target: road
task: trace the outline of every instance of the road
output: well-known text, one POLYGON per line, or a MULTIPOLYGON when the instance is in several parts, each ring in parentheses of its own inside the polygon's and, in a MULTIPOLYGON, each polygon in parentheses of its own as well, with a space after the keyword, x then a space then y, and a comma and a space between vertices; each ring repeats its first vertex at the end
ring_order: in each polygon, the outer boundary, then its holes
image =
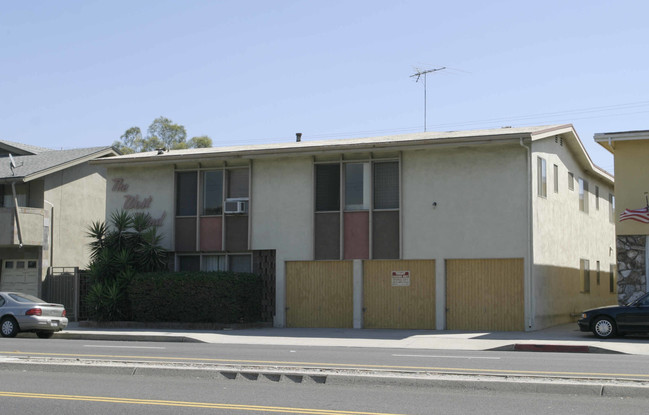
POLYGON ((294 346, 226 345, 194 343, 163 343, 67 340, 24 338, 2 339, 0 341, 0 359, 34 358, 169 363, 202 365, 342 369, 360 369, 385 372, 422 372, 539 377, 606 379, 630 379, 649 382, 649 356, 606 354, 507 352, 444 351, 430 350, 338 347, 334 348, 294 346))
POLYGON ((126 414, 264 414, 371 415, 400 414, 415 415, 480 413, 485 414, 521 414, 532 415, 554 413, 586 413, 595 415, 617 413, 645 413, 647 405, 647 399, 618 398, 530 393, 493 392, 484 390, 389 386, 271 383, 171 377, 127 376, 106 374, 52 373, 46 371, 7 371, 0 366, 0 414, 46 414, 50 415, 91 414, 97 415, 121 413, 126 414))

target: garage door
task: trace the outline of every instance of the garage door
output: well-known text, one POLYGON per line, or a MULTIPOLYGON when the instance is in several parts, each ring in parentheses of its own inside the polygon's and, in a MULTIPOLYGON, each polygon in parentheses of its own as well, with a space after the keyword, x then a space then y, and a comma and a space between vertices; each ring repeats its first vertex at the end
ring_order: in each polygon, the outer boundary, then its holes
POLYGON ((353 328, 353 261, 287 261, 286 266, 286 327, 341 328, 353 328))
POLYGON ((524 262, 522 258, 513 259, 476 259, 446 260, 447 313, 446 318, 448 330, 520 331, 524 330, 524 262))
POLYGON ((363 303, 364 307, 363 322, 364 328, 415 329, 435 329, 435 260, 369 260, 363 262, 363 303))
POLYGON ((24 260, 26 259, 14 260, 9 259, 2 261, 2 269, 0 275, 0 291, 15 291, 38 296, 39 281, 39 277, 37 264, 37 260, 24 260))

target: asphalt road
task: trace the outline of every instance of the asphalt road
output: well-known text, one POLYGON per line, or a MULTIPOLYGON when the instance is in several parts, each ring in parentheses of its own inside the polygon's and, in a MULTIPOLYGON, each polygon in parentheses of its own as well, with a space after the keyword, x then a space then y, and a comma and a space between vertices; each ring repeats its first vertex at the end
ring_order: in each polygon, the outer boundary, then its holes
POLYGON ((99 415, 120 413, 125 414, 268 414, 369 415, 402 414, 415 415, 480 413, 485 414, 521 414, 532 415, 554 413, 586 413, 595 415, 617 413, 646 413, 647 399, 561 395, 537 393, 519 393, 472 390, 451 390, 435 388, 390 386, 297 384, 252 382, 235 382, 223 380, 164 377, 146 377, 99 374, 51 373, 44 371, 6 371, 0 367, 0 414, 46 414, 50 415, 91 414, 99 415))
POLYGON ((0 339, 0 360, 34 358, 169 363, 200 365, 344 369, 362 369, 384 372, 418 372, 543 377, 606 379, 631 379, 649 382, 649 356, 606 354, 507 352, 445 351, 432 350, 330 347, 300 347, 187 343, 163 343, 43 339, 29 338, 0 339))

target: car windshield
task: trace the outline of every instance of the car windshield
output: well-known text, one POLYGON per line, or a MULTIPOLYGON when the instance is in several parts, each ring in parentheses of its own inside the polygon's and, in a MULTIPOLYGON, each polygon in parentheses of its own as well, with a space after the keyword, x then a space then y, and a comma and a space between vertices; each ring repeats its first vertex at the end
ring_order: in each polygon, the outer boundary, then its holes
POLYGON ((630 306, 649 306, 649 293, 646 294, 634 301, 628 304, 630 306))
POLYGON ((43 303, 44 301, 34 296, 28 294, 16 293, 12 293, 8 295, 14 300, 18 302, 25 303, 43 303))

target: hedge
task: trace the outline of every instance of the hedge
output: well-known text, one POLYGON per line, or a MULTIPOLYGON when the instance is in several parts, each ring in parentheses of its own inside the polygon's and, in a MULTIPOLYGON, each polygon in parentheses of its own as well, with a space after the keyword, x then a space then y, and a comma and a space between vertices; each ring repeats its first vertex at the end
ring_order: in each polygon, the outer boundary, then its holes
POLYGON ((255 274, 227 272, 161 272, 141 274, 134 277, 129 286, 129 297, 132 307, 133 319, 137 321, 184 322, 245 323, 261 321, 262 279, 255 274))

